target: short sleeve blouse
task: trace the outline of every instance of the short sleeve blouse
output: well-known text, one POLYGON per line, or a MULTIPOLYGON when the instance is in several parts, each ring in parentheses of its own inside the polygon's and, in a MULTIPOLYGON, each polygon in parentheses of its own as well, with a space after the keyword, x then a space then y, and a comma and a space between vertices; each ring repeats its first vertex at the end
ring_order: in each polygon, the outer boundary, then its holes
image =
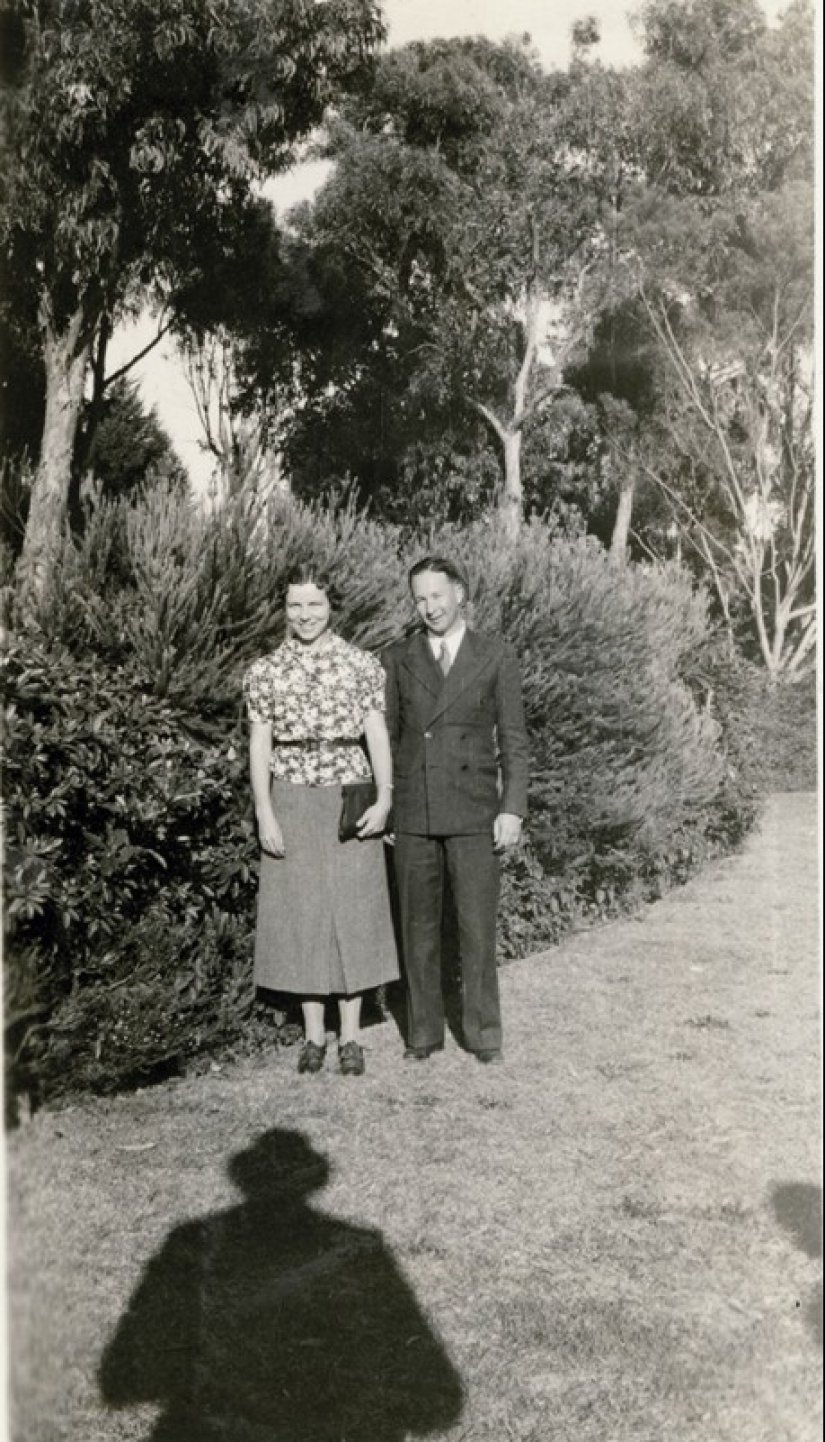
POLYGON ((300 784, 322 785, 370 777, 371 769, 365 748, 351 743, 363 741, 365 717, 372 711, 385 711, 385 680, 383 668, 377 658, 329 632, 318 646, 309 648, 290 638, 269 655, 256 660, 244 675, 243 688, 250 720, 271 724, 273 741, 271 768, 274 777, 300 784))

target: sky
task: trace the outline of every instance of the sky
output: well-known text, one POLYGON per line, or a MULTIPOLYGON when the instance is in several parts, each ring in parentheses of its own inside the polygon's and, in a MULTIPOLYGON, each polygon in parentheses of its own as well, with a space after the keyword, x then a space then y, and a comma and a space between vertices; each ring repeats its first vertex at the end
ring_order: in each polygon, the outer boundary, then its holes
MULTIPOLYGON (((382 8, 388 31, 388 48, 414 40, 480 34, 496 40, 512 35, 529 35, 547 69, 565 68, 569 60, 571 27, 576 21, 592 15, 599 21, 601 40, 597 54, 604 64, 620 67, 638 62, 641 53, 628 18, 636 0, 624 5, 621 0, 383 0, 382 8)), ((139 383, 144 402, 153 407, 170 436, 197 490, 206 489, 213 463, 202 447, 202 434, 190 392, 171 342, 162 344, 132 373, 139 383)), ((268 184, 266 192, 280 211, 311 194, 326 174, 325 162, 306 164, 268 184)), ((146 315, 137 324, 117 331, 109 350, 109 368, 114 370, 142 349, 155 334, 155 323, 146 315)), ((762 7, 771 22, 786 8, 786 0, 762 0, 762 7)))
POLYGON ((600 54, 606 63, 617 65, 628 64, 639 58, 639 53, 621 0, 543 0, 388 0, 383 10, 389 27, 389 44, 400 45, 412 40, 464 34, 483 34, 493 39, 501 39, 508 35, 529 33, 546 68, 565 68, 569 55, 569 35, 573 22, 593 14, 599 21, 602 39, 600 54))

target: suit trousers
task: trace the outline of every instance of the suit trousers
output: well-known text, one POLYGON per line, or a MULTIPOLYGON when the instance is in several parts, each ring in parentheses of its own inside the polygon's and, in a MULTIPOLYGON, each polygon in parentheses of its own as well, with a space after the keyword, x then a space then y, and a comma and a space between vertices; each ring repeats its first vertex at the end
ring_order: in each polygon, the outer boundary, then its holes
POLYGON ((435 836, 396 833, 395 864, 408 995, 408 1046, 432 1046, 443 1042, 445 1019, 441 967, 441 940, 445 871, 449 878, 457 918, 462 984, 462 1019, 465 1045, 472 1051, 501 1048, 502 1033, 495 945, 495 933, 500 881, 500 863, 490 831, 482 834, 435 836))

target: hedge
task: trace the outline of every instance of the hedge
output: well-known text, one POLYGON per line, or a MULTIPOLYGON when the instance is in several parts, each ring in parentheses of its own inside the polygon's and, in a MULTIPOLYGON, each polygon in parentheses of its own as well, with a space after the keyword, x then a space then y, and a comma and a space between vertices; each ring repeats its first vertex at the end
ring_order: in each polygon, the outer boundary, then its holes
POLYGON ((179 493, 159 487, 137 500, 103 504, 91 513, 81 542, 69 542, 40 617, 16 617, 10 596, 10 639, 5 650, 6 1000, 10 1092, 22 1086, 50 1097, 78 1089, 108 1090, 178 1068, 259 1033, 250 962, 258 851, 247 782, 240 679, 248 662, 281 640, 283 578, 296 559, 317 558, 333 573, 346 600, 335 622, 345 636, 377 651, 412 621, 405 567, 426 549, 444 549, 464 562, 473 580, 473 624, 505 632, 521 653, 533 765, 528 843, 505 867, 500 939, 503 960, 557 940, 575 921, 611 915, 687 876, 705 857, 739 842, 757 815, 760 774, 741 747, 729 665, 709 629, 705 602, 678 567, 616 567, 597 542, 565 539, 536 521, 509 547, 491 522, 432 534, 401 548, 398 533, 359 514, 352 504, 308 507, 280 497, 268 503, 237 497, 216 513, 201 511, 179 493))

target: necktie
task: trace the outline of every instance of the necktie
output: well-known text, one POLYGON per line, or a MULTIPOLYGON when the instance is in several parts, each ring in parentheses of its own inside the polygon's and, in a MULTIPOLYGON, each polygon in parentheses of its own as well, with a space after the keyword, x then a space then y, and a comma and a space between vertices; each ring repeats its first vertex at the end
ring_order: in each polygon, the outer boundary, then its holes
POLYGON ((439 666, 444 676, 448 675, 451 665, 451 660, 449 648, 446 642, 442 641, 439 652, 438 659, 439 666))

